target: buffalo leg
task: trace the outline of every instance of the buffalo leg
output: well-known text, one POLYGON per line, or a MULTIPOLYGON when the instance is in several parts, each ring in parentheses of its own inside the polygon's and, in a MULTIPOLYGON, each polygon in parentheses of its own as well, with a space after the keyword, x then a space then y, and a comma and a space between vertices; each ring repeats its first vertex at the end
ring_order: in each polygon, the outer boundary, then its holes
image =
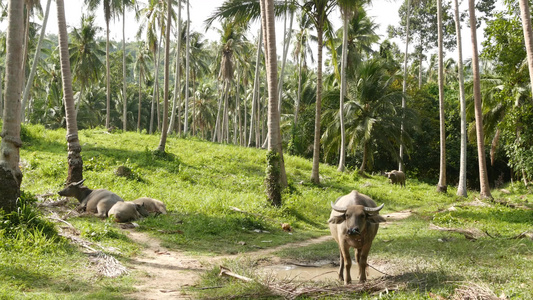
POLYGON ((359 282, 362 283, 366 281, 366 271, 368 264, 367 265, 367 260, 369 252, 371 245, 371 243, 364 245, 362 248, 357 250, 358 263, 360 276, 359 282))
POLYGON ((342 254, 342 250, 340 249, 339 249, 340 251, 339 266, 340 264, 338 273, 339 279, 340 281, 344 281, 344 259, 342 254))
POLYGON ((350 250, 350 246, 344 243, 341 247, 341 255, 343 259, 341 261, 345 262, 344 263, 344 284, 347 285, 351 283, 351 277, 350 272, 352 263, 349 250, 350 250))

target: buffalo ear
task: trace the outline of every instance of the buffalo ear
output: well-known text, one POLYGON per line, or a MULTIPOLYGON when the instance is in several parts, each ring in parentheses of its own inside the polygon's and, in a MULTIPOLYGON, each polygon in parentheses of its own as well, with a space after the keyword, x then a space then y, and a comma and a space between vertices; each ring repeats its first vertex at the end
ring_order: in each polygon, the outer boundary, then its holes
POLYGON ((367 221, 370 223, 377 223, 386 222, 386 220, 383 216, 379 215, 368 215, 367 217, 367 221))
POLYGON ((337 224, 339 224, 345 221, 345 214, 341 214, 343 215, 336 216, 332 216, 328 221, 328 223, 337 224))

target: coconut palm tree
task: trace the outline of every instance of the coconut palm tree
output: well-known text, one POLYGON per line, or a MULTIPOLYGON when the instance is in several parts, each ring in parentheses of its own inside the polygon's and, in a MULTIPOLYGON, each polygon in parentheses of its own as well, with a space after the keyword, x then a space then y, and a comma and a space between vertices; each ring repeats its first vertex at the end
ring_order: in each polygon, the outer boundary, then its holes
POLYGON ((7 47, 6 68, 5 105, 3 112, 3 126, 1 135, 0 154, 0 206, 4 211, 9 212, 15 209, 17 200, 20 195, 20 187, 22 179, 22 173, 19 167, 19 162, 20 158, 19 149, 22 145, 20 134, 21 125, 20 118, 20 98, 21 90, 23 51, 23 36, 24 32, 23 15, 23 2, 16 0, 10 0, 8 6, 8 23, 6 47, 7 47))
POLYGON ((529 4, 529 0, 519 0, 519 4, 520 8, 522 25, 523 29, 524 39, 527 55, 528 64, 530 81, 531 90, 533 96, 533 30, 531 20, 529 4))
MULTIPOLYGON (((178 2, 178 6, 177 7, 178 11, 177 15, 176 28, 176 39, 177 43, 175 52, 176 58, 175 74, 174 91, 172 105, 171 117, 168 130, 168 135, 174 130, 176 117, 176 109, 179 99, 180 95, 181 71, 180 63, 181 35, 181 3, 178 2)), ((178 114, 178 118, 180 117, 178 114)), ((178 124, 180 123, 178 120, 178 124)), ((177 131, 180 132, 180 130, 177 131)))
POLYGON ((123 0, 84 0, 90 11, 94 11, 101 3, 104 11, 104 17, 106 25, 106 125, 105 123, 106 129, 110 129, 110 104, 111 93, 110 80, 110 60, 109 56, 110 52, 109 32, 109 24, 112 18, 121 12, 123 4, 123 0))
POLYGON ((438 75, 439 97, 440 135, 440 165, 439 180, 437 186, 437 191, 440 192, 446 193, 447 189, 446 180, 446 148, 445 144, 446 138, 445 134, 444 95, 444 76, 443 69, 444 71, 443 58, 443 41, 442 34, 443 36, 442 27, 442 0, 437 0, 438 30, 438 75))
POLYGON ((24 91, 22 99, 21 112, 21 119, 24 123, 25 119, 25 113, 28 97, 29 99, 29 94, 31 87, 33 84, 33 79, 35 75, 37 65, 39 61, 42 42, 44 38, 45 33, 49 14, 51 0, 48 0, 47 3, 43 19, 43 23, 41 27, 41 31, 38 42, 35 52, 31 70, 24 91))
POLYGON ((327 18, 332 11, 335 3, 329 0, 311 0, 304 3, 302 7, 303 11, 309 15, 311 20, 314 24, 317 31, 317 41, 318 45, 317 62, 317 86, 315 120, 315 129, 313 149, 313 159, 311 181, 316 184, 320 183, 319 174, 320 144, 321 109, 322 101, 322 72, 324 35, 324 31, 333 28, 327 18))
POLYGON ((262 22, 265 26, 266 39, 267 74, 268 92, 269 96, 268 107, 268 125, 269 129, 268 142, 267 167, 267 176, 266 180, 267 190, 267 195, 271 203, 276 206, 281 206, 282 174, 281 170, 283 167, 283 157, 281 149, 281 139, 279 123, 279 118, 277 86, 277 64, 274 9, 273 4, 273 0, 261 0, 261 10, 262 22))
POLYGON ((127 88, 126 90, 127 85, 126 83, 127 79, 126 62, 126 51, 125 30, 126 24, 125 22, 126 18, 125 14, 127 9, 134 6, 134 0, 122 0, 122 9, 123 28, 122 33, 123 41, 122 45, 123 53, 123 89, 122 93, 123 97, 123 131, 127 131, 127 88))
POLYGON ((474 93, 475 115, 478 156, 480 183, 480 198, 492 198, 488 181, 488 177, 485 158, 483 121, 483 116, 481 106, 480 78, 479 61, 479 57, 477 45, 476 20, 475 11, 475 0, 469 0, 469 18, 471 31, 472 49, 473 54, 472 57, 472 67, 473 73, 474 93))
POLYGON ((56 2, 57 8, 59 43, 63 91, 66 119, 68 155, 68 161, 69 167, 68 172, 67 183, 76 182, 83 180, 83 163, 81 155, 81 146, 79 142, 78 135, 77 121, 73 96, 71 77, 71 73, 69 57, 68 41, 63 0, 57 0, 56 2))
POLYGON ((170 37, 171 29, 172 7, 172 0, 167 0, 167 17, 166 30, 165 55, 164 78, 164 87, 163 122, 163 126, 161 132, 161 137, 158 149, 159 152, 165 152, 166 143, 168 126, 168 107, 169 85, 169 77, 170 55, 170 37))
POLYGON ((459 90, 460 106, 461 122, 460 129, 461 133, 460 164, 460 168, 459 181, 456 196, 467 197, 466 174, 467 137, 466 128, 467 128, 466 119, 466 104, 464 86, 463 64, 462 51, 462 47, 461 30, 459 10, 458 0, 454 0, 455 14, 456 32, 458 51, 458 72, 459 90))
POLYGON ((138 86, 139 90, 138 91, 139 95, 138 104, 137 130, 139 133, 141 130, 141 113, 142 91, 142 84, 144 81, 146 76, 150 77, 148 70, 148 63, 152 61, 151 53, 143 40, 138 45, 137 57, 136 59, 134 69, 137 71, 134 73, 138 74, 138 86))
POLYGON ((105 55, 105 51, 101 50, 103 47, 102 43, 98 42, 96 38, 97 33, 102 28, 95 26, 95 16, 93 15, 88 16, 82 15, 81 24, 81 29, 74 28, 72 35, 72 42, 69 49, 70 55, 70 61, 73 66, 72 70, 74 74, 74 81, 80 83, 80 95, 76 107, 76 113, 77 113, 82 102, 87 88, 98 81, 104 65, 100 59, 101 56, 105 55))

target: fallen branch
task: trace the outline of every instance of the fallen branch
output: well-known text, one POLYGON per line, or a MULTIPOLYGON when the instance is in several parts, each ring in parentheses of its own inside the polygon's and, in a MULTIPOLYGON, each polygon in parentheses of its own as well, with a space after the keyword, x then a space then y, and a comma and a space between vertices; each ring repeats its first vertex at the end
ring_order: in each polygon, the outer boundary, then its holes
POLYGON ((228 276, 236 278, 244 281, 249 282, 253 281, 253 279, 248 277, 247 277, 234 273, 229 269, 223 266, 220 266, 220 270, 219 276, 225 275, 228 276))
POLYGON ((453 228, 449 228, 441 227, 430 223, 429 227, 430 229, 435 230, 453 232, 455 232, 463 234, 467 239, 472 240, 476 240, 481 237, 482 237, 486 234, 476 229, 467 229, 453 228))

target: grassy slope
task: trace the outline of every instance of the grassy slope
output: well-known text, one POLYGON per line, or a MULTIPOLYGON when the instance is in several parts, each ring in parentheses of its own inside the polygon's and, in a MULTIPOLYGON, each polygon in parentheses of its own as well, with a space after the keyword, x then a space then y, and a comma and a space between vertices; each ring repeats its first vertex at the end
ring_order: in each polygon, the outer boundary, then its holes
MULTIPOLYGON (((330 215, 329 202, 355 188, 385 205, 383 213, 408 209, 415 211, 414 216, 396 226, 380 230, 371 254, 371 259, 385 260, 406 270, 398 280, 406 282, 419 277, 424 283, 410 284, 407 290, 392 298, 426 297, 426 291, 436 292, 445 296, 451 294, 458 281, 471 281, 489 285, 499 294, 533 297, 528 287, 533 286, 533 243, 528 240, 512 240, 506 239, 533 227, 533 214, 531 210, 512 209, 498 205, 491 208, 460 207, 455 211, 444 211, 449 205, 471 201, 476 194, 470 193, 469 199, 456 198, 452 187, 446 195, 437 194, 434 187, 409 179, 406 189, 389 186, 384 177, 360 178, 348 173, 340 174, 331 166, 321 165, 322 184, 318 186, 309 184, 311 162, 286 155, 285 160, 290 186, 283 198, 283 208, 273 208, 268 205, 264 191, 265 151, 211 143, 192 139, 168 138, 167 155, 155 155, 152 150, 158 145, 159 137, 132 133, 108 133, 101 129, 80 131, 86 185, 93 189, 106 187, 129 201, 146 195, 166 202, 170 214, 140 221, 141 228, 161 238, 168 247, 205 255, 245 252, 321 235, 328 234, 326 221, 330 215), (429 222, 446 227, 477 228, 489 232, 494 238, 485 237, 473 243, 458 234, 428 230, 429 222), (113 171, 122 164, 134 170, 130 178, 117 177, 113 171), (296 229, 292 235, 285 234, 278 225, 286 221, 296 229), (245 214, 230 210, 232 206, 254 214, 245 214), (269 233, 256 233, 257 228, 269 233)), ((127 276, 116 279, 97 279, 79 266, 87 265, 87 258, 67 245, 52 247, 47 255, 35 253, 32 247, 18 252, 5 247, 0 249, 0 295, 20 295, 24 291, 28 297, 53 298, 57 296, 66 297, 121 298, 122 294, 131 291, 132 278, 127 276), (41 262, 29 267, 25 252, 35 256, 41 262), (64 266, 57 268, 55 260, 65 261, 64 266), (5 266, 14 266, 9 272, 5 266)), ((24 176, 22 189, 38 194, 57 191, 62 188, 67 173, 65 135, 64 130, 50 131, 38 126, 30 126, 23 130, 24 146, 21 153, 24 176)), ((138 247, 127 240, 114 225, 91 218, 69 219, 82 232, 82 236, 105 245, 117 245, 125 256, 136 254, 138 247)), ((310 259, 321 257, 336 260, 338 256, 336 245, 330 243, 288 251, 278 255, 294 259, 310 259)), ((526 190, 512 189, 510 195, 494 195, 515 202, 531 202, 533 198, 526 190)), ((230 288, 229 295, 238 293, 230 288)))

